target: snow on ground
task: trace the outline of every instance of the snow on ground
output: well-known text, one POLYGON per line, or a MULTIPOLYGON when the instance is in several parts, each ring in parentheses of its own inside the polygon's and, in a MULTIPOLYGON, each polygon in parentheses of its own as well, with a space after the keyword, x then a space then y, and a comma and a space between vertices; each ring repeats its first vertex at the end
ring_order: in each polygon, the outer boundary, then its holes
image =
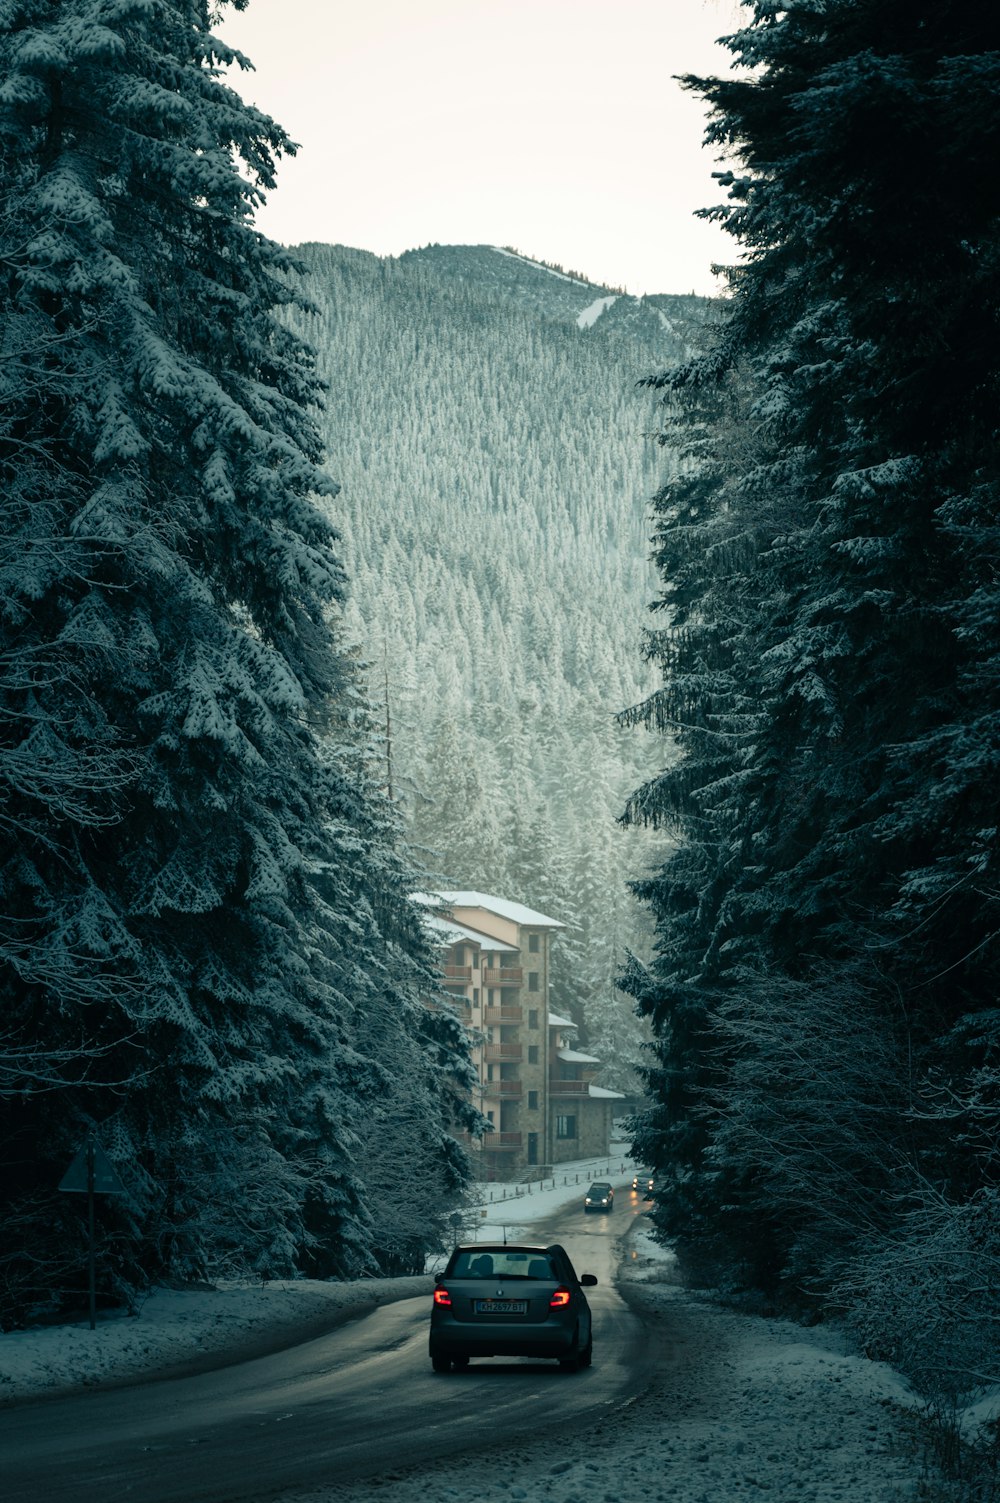
POLYGON ((517 259, 525 264, 548 273, 556 278, 582 286, 591 286, 592 284, 552 268, 530 258, 502 248, 498 246, 491 247, 498 253, 513 259, 517 259))
POLYGON ((608 1180, 617 1188, 630 1184, 634 1171, 633 1163, 621 1153, 559 1165, 554 1174, 542 1180, 522 1185, 498 1183, 483 1185, 481 1205, 473 1210, 461 1233, 462 1240, 478 1240, 479 1230, 488 1238, 495 1237, 497 1228, 505 1227, 509 1236, 529 1235, 532 1222, 548 1217, 567 1205, 582 1199, 590 1182, 608 1180))
MULTIPOLYGON (((632 1225, 620 1288, 628 1305, 657 1332, 663 1358, 645 1393, 602 1411, 589 1429, 550 1437, 540 1416, 538 1437, 490 1455, 481 1453, 284 1499, 282 1503, 359 1503, 377 1496, 399 1503, 654 1503, 887 1503, 947 1497, 947 1491, 922 1492, 927 1480, 914 1425, 915 1399, 894 1371, 853 1354, 836 1332, 735 1313, 692 1296, 680 1286, 672 1254, 654 1241, 649 1224, 640 1218, 632 1225)), ((86 1323, 0 1335, 0 1393, 9 1402, 85 1385, 129 1380, 195 1359, 205 1368, 225 1354, 255 1355, 302 1338, 337 1311, 345 1318, 383 1301, 425 1293, 431 1281, 424 1277, 339 1284, 299 1281, 200 1292, 156 1291, 135 1317, 107 1316, 92 1333, 86 1323)), ((561 1166, 555 1177, 532 1187, 485 1187, 475 1233, 495 1237, 498 1226, 529 1236, 531 1223, 577 1198, 593 1177, 627 1185, 632 1169, 624 1157, 561 1166)), ((567 1380, 586 1384, 586 1373, 567 1380)))
POLYGON ((937 1478, 932 1489, 913 1422, 915 1399, 906 1383, 888 1367, 853 1355, 834 1332, 738 1314, 692 1297, 679 1286, 674 1258, 640 1223, 632 1236, 620 1286, 628 1304, 660 1332, 665 1362, 644 1393, 601 1414, 589 1429, 544 1437, 544 1416, 539 1419, 539 1440, 355 1482, 287 1496, 280 1503, 363 1503, 377 1495, 401 1503, 633 1503, 886 1503, 948 1498, 937 1478))
POLYGON ((199 1292, 157 1289, 146 1299, 135 1317, 121 1311, 99 1312, 94 1332, 86 1318, 70 1324, 0 1334, 0 1404, 72 1390, 138 1379, 170 1369, 209 1369, 236 1350, 243 1360, 322 1333, 338 1320, 369 1312, 379 1304, 427 1293, 432 1283, 426 1275, 405 1279, 374 1279, 340 1284, 308 1280, 256 1284, 228 1283, 199 1292))
MULTIPOLYGON (((0 1334, 0 1402, 11 1402, 78 1388, 132 1380, 169 1368, 208 1367, 235 1348, 245 1357, 259 1355, 330 1328, 331 1317, 347 1319, 388 1302, 431 1292, 429 1275, 403 1279, 371 1279, 342 1283, 307 1280, 253 1284, 229 1283, 199 1292, 157 1289, 144 1301, 136 1317, 122 1311, 98 1312, 97 1330, 89 1330, 89 1320, 0 1334)), ((535 1217, 547 1215, 583 1193, 589 1180, 601 1176, 624 1182, 626 1162, 621 1155, 560 1166, 555 1177, 531 1186, 484 1185, 481 1202, 460 1234, 473 1240, 481 1228, 521 1227, 535 1217)), ((443 1266, 444 1255, 428 1266, 443 1266)))
POLYGON ((608 295, 597 299, 579 313, 576 322, 578 328, 583 329, 592 327, 602 313, 614 303, 617 299, 616 295, 608 295))

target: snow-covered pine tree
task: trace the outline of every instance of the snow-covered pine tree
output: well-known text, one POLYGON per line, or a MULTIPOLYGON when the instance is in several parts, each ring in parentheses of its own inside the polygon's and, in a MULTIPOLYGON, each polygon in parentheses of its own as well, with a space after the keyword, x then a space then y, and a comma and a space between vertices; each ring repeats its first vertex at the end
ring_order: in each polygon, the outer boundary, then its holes
POLYGON ((745 248, 716 357, 665 377, 664 390, 691 408, 693 444, 710 432, 711 455, 657 499, 666 627, 650 639, 668 682, 637 714, 679 738, 680 767, 635 794, 632 817, 677 823, 679 852, 644 888, 660 927, 659 959, 628 979, 659 1034, 660 1097, 641 1140, 678 1171, 663 1216, 703 1254, 714 1245, 730 1277, 825 1287, 838 1267, 854 1302, 871 1296, 868 1341, 900 1338, 913 1310, 897 1299, 916 1243, 949 1269, 962 1300, 980 1309, 982 1237, 996 1239, 997 1154, 983 1151, 984 1104, 996 1095, 997 840, 993 788, 998 713, 996 522, 1000 485, 996 440, 1000 191, 991 167, 1000 133, 1000 22, 984 8, 884 0, 803 0, 783 8, 748 0, 749 22, 728 44, 748 75, 693 83, 714 108, 710 139, 739 157, 720 216, 745 248), (728 425, 700 409, 714 380, 728 425))
MULTIPOLYGON (((322 756, 335 778, 336 794, 327 811, 324 850, 312 877, 318 897, 314 933, 316 962, 345 1030, 346 1042, 327 1071, 316 1078, 310 1099, 297 1098, 292 1113, 298 1151, 313 1159, 326 1155, 342 1130, 364 1188, 364 1255, 386 1274, 420 1271, 429 1252, 447 1245, 452 1213, 469 1178, 469 1164, 455 1134, 481 1129, 482 1121, 471 1100, 474 1081, 466 1032, 448 995, 441 990, 436 945, 423 926, 423 909, 410 899, 419 882, 406 858, 398 809, 384 791, 384 746, 376 736, 375 712, 357 690, 342 697, 328 725, 322 756)), ((343 1266, 336 1200, 331 1203, 321 1179, 307 1200, 306 1223, 310 1244, 302 1265, 317 1277, 337 1274, 343 1266)))
POLYGON ((765 619, 766 580, 759 570, 756 522, 766 539, 770 512, 756 519, 737 503, 737 491, 754 460, 737 381, 717 389, 710 364, 704 380, 683 388, 683 401, 669 393, 664 432, 681 459, 655 498, 655 558, 665 584, 656 605, 659 624, 647 633, 645 651, 664 676, 657 694, 623 714, 623 720, 657 730, 670 745, 665 767, 655 779, 639 787, 626 806, 625 821, 651 825, 661 832, 671 854, 633 887, 648 906, 657 937, 649 967, 630 954, 619 983, 654 1029, 656 1062, 646 1061, 647 1089, 654 1103, 642 1117, 634 1148, 639 1158, 659 1170, 657 1215, 684 1247, 695 1245, 703 1266, 712 1242, 710 1224, 717 1211, 718 1172, 707 1159, 711 1138, 705 1107, 707 1089, 718 1080, 719 1042, 709 1024, 719 1002, 720 949, 716 940, 732 875, 743 863, 739 837, 743 773, 747 771, 762 710, 753 645, 765 619))
MULTIPOLYGON (((62 1270, 79 1234, 73 1198, 55 1195, 62 1170, 85 1133, 96 1127, 132 1193, 128 1203, 102 1206, 109 1242, 102 1263, 122 1283, 230 1257, 266 1273, 299 1267, 306 1253, 326 1268, 354 1269, 371 1258, 358 1185, 350 1162, 359 1099, 376 1069, 356 1033, 357 1008, 383 1002, 357 980, 406 951, 419 972, 427 954, 407 912, 405 873, 391 854, 388 821, 373 816, 359 742, 339 732, 358 690, 355 664, 339 649, 334 632, 341 574, 331 524, 313 498, 334 495, 309 409, 321 395, 309 352, 277 314, 294 300, 286 254, 253 229, 253 212, 288 147, 284 133, 223 83, 220 70, 234 55, 210 33, 218 7, 207 0, 10 0, 0 5, 0 993, 3 999, 1 1105, 4 1224, 19 1227, 18 1247, 5 1242, 6 1311, 69 1286, 62 1270), (360 922, 351 881, 330 880, 346 848, 368 869, 370 915, 360 922), (370 901, 377 871, 387 879, 376 906, 370 901)), ((413 1000, 385 1001, 392 1028, 412 1033, 413 1000)), ((396 986, 413 986, 402 961, 389 965, 396 986)))

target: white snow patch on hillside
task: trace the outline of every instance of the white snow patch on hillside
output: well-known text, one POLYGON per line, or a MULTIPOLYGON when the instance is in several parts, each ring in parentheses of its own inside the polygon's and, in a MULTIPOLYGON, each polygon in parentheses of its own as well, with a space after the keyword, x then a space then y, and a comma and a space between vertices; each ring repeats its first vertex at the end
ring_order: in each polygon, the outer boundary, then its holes
POLYGON ((583 329, 590 328, 597 320, 617 299, 617 295, 609 295, 597 299, 586 308, 580 312, 576 320, 578 328, 583 329))
POLYGON ((534 267, 562 280, 581 286, 588 287, 594 285, 580 279, 572 277, 543 264, 497 246, 493 247, 497 253, 519 261, 526 265, 534 267))

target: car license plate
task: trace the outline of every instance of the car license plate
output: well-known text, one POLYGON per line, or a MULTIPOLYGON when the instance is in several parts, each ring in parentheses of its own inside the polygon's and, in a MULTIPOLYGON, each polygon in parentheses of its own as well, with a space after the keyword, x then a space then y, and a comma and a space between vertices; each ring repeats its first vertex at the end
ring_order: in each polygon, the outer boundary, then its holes
POLYGON ((474 1303, 475 1313, 484 1314, 525 1314, 527 1310, 527 1301, 512 1299, 477 1299, 474 1303))

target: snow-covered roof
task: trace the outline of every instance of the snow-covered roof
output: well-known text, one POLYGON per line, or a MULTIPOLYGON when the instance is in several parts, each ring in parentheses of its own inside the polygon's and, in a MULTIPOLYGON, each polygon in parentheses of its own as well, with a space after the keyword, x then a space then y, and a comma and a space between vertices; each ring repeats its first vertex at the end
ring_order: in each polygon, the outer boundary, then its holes
POLYGON ((560 929, 565 927, 561 922, 519 903, 495 896, 474 891, 442 891, 434 895, 415 895, 418 901, 427 902, 433 905, 436 897, 437 905, 468 908, 481 908, 522 926, 541 927, 560 929))
POLYGON ((606 1099, 625 1099, 624 1093, 604 1088, 591 1084, 589 1087, 589 1094, 591 1098, 606 1099))
POLYGON ((596 1057, 568 1048, 560 1048, 556 1050, 558 1059, 572 1063, 592 1063, 597 1064, 601 1061, 596 1057))
POLYGON ((566 1018, 556 1013, 550 1011, 548 1014, 548 1025, 556 1027, 569 1027, 574 1028, 577 1026, 572 1019, 566 1018))
POLYGON ((464 943, 473 943, 479 945, 482 949, 505 953, 518 954, 518 947, 506 944, 493 937, 435 914, 431 913, 424 916, 424 922, 436 932, 445 944, 464 943))

